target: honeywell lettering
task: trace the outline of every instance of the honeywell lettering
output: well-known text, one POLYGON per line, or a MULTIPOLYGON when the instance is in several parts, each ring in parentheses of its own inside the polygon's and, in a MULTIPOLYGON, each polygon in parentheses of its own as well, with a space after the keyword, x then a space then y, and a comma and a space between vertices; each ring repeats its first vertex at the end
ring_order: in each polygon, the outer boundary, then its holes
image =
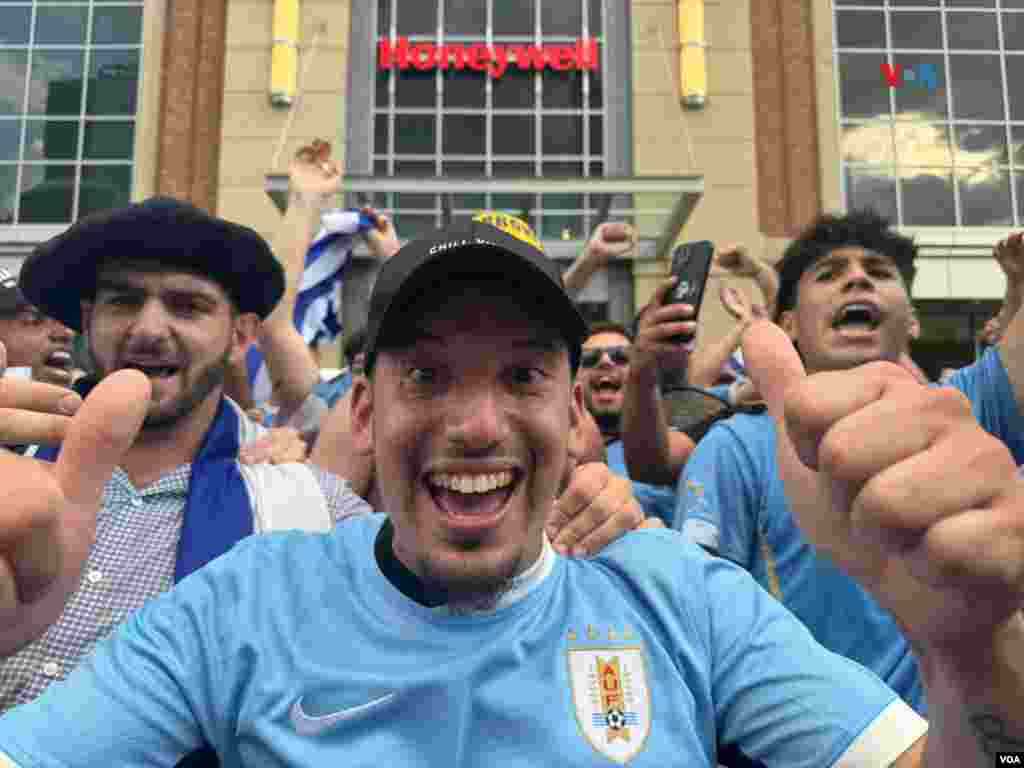
POLYGON ((440 45, 430 42, 410 43, 409 38, 401 37, 396 40, 381 40, 378 45, 378 67, 382 70, 397 68, 402 71, 412 68, 421 72, 434 69, 487 71, 493 78, 501 78, 513 63, 521 70, 592 71, 599 69, 600 43, 594 39, 578 39, 575 44, 559 45, 494 44, 488 45, 480 43, 471 44, 453 43, 440 45))

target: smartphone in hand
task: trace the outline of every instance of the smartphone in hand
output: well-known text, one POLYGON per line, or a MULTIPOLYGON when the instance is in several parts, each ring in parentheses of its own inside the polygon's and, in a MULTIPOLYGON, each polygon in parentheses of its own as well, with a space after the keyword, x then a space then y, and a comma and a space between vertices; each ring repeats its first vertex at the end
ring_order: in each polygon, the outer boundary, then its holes
MULTIPOLYGON (((698 317, 711 267, 715 247, 711 241, 697 241, 682 244, 676 247, 673 253, 671 273, 678 280, 666 300, 665 304, 683 303, 691 305, 694 310, 693 321, 698 317)), ((672 338, 673 342, 682 344, 692 342, 694 335, 682 335, 672 338)))

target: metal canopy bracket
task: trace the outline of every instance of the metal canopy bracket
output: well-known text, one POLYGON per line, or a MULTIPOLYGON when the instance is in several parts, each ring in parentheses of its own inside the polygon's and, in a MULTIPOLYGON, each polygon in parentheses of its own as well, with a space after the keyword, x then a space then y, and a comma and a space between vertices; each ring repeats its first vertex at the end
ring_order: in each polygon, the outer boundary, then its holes
MULTIPOLYGON (((606 220, 626 220, 638 227, 640 241, 633 258, 641 260, 666 259, 704 191, 703 176, 553 178, 531 177, 405 177, 354 175, 344 177, 343 185, 352 205, 360 205, 384 195, 415 194, 420 201, 424 195, 436 195, 436 209, 411 211, 418 216, 435 215, 438 224, 472 211, 457 209, 457 195, 589 195, 591 201, 587 207, 588 213, 564 212, 545 203, 536 209, 542 216, 562 217, 576 215, 597 223, 606 220)), ((561 239, 545 237, 545 248, 553 258, 571 258, 578 254, 582 239, 590 235, 588 231, 582 238, 561 239)), ((265 191, 281 211, 286 210, 288 197, 288 177, 284 174, 266 175, 265 191)), ((396 205, 381 209, 401 219, 402 208, 396 205)), ((399 222, 399 234, 408 237, 415 234, 404 232, 399 222)))

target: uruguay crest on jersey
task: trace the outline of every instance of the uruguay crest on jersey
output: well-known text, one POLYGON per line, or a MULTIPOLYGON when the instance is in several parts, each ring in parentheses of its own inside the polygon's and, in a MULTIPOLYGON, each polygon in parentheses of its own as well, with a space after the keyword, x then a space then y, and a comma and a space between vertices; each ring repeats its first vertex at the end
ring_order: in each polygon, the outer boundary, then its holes
POLYGON ((643 649, 639 645, 588 647, 569 647, 568 652, 569 675, 576 718, 583 735, 593 748, 605 756, 621 764, 627 763, 642 750, 649 735, 651 724, 651 701, 643 649))

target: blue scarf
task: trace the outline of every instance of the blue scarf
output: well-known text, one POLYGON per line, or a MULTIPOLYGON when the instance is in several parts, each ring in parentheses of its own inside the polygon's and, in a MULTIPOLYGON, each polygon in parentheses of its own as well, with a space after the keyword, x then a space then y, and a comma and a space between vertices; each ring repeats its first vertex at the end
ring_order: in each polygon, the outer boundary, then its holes
MULTIPOLYGON (((226 398, 222 398, 215 418, 192 465, 175 568, 175 584, 227 551, 237 542, 253 533, 253 514, 251 501, 237 463, 241 441, 242 417, 236 407, 226 398)), ((34 456, 40 460, 55 461, 59 447, 43 446, 34 456)))

